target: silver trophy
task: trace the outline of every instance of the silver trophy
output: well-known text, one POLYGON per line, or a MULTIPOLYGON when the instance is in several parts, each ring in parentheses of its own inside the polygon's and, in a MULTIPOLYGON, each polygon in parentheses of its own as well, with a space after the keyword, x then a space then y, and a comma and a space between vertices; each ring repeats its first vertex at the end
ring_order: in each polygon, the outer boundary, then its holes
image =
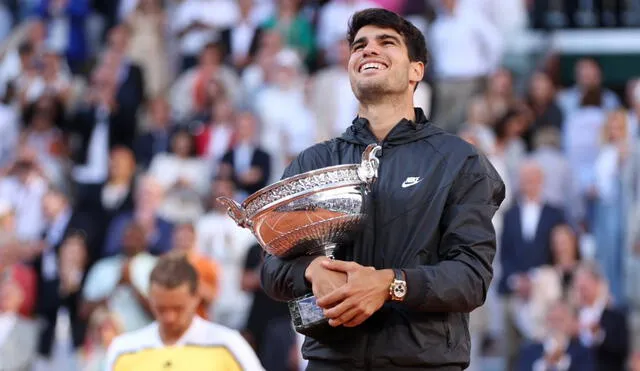
MULTIPOLYGON (((382 148, 375 144, 370 144, 363 153, 361 163, 331 166, 303 173, 282 180, 264 188, 249 196, 241 205, 228 197, 220 197, 216 199, 228 208, 228 215, 241 227, 249 229, 266 252, 282 259, 293 259, 306 255, 324 255, 333 259, 335 250, 341 246, 348 246, 361 229, 366 214, 367 194, 377 178, 379 161, 375 154, 382 148)), ((288 303, 293 323, 297 331, 304 334, 310 334, 315 327, 327 322, 322 310, 316 304, 316 299, 311 293, 288 303)))

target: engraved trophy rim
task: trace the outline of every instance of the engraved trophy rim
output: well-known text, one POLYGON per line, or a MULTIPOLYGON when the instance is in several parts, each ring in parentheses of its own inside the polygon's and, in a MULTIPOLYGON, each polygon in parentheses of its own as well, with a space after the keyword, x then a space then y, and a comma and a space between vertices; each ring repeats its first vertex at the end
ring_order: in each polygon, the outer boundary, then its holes
MULTIPOLYGON (((278 181, 254 193, 242 202, 241 206, 246 210, 250 210, 252 204, 258 201, 261 196, 270 194, 300 179, 312 178, 314 176, 341 170, 353 171, 357 173, 357 168, 361 165, 357 164, 347 164, 345 165, 339 165, 331 166, 309 171, 278 181)), ((338 180, 326 185, 307 188, 302 191, 295 191, 290 193, 264 205, 259 206, 256 210, 251 213, 247 212, 246 218, 250 219, 278 205, 309 194, 312 194, 320 190, 326 190, 345 186, 366 184, 366 182, 360 179, 355 180, 338 180)))

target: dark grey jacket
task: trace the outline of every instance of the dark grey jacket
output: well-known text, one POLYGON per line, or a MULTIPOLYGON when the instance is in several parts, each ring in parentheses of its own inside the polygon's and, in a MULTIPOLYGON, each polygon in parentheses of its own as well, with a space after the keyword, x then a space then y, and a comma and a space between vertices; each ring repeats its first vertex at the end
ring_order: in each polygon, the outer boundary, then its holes
MULTIPOLYGON (((337 327, 320 339, 307 338, 303 348, 304 357, 311 360, 335 361, 350 369, 388 369, 421 368, 455 365, 466 367, 469 362, 470 340, 468 326, 468 313, 484 303, 493 274, 492 263, 496 250, 496 238, 491 219, 505 197, 504 183, 487 159, 471 145, 429 123, 420 109, 416 109, 416 124, 406 119, 399 122, 381 144, 379 176, 372 189, 372 209, 362 235, 342 258, 377 268, 403 268, 407 277, 408 294, 404 302, 386 304, 366 322, 355 328, 337 327), (416 185, 402 187, 406 179, 419 176, 420 180, 416 185)), ((341 137, 314 146, 302 152, 285 171, 284 177, 332 165, 358 163, 366 146, 377 141, 369 129, 367 119, 357 118, 341 137)), ((310 292, 310 287, 304 276, 305 269, 314 257, 303 257, 288 261, 267 254, 261 273, 262 284, 267 293, 276 300, 289 300, 310 292)))

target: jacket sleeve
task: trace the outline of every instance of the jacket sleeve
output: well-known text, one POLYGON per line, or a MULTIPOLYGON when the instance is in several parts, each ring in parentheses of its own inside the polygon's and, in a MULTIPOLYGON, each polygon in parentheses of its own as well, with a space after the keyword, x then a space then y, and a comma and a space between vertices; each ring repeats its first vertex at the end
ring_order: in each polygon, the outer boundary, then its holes
MULTIPOLYGON (((282 259, 267 253, 266 252, 261 269, 261 284, 266 294, 275 300, 282 301, 286 301, 291 300, 311 292, 311 287, 304 276, 306 269, 309 265, 317 256, 301 256, 294 259, 282 259)), ((324 163, 322 156, 312 148, 305 151, 292 161, 285 171, 282 179, 290 177, 304 172, 323 167, 329 165, 324 163)))
POLYGON ((492 222, 492 218, 505 197, 505 188, 503 182, 493 167, 483 155, 473 155, 468 157, 451 185, 440 221, 441 239, 439 249, 439 263, 405 270, 408 290, 405 302, 408 307, 414 310, 428 312, 470 312, 483 304, 493 275, 492 264, 496 251, 496 235, 492 222))

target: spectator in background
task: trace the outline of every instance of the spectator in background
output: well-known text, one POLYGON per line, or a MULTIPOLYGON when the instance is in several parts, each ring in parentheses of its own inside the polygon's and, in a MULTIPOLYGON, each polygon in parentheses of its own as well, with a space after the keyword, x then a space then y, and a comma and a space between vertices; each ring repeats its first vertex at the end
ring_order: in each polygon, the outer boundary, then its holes
POLYGON ((573 173, 572 175, 585 208, 585 216, 584 225, 587 231, 593 234, 596 190, 594 182, 595 178, 594 167, 599 151, 602 128, 605 123, 607 111, 604 107, 603 94, 600 87, 596 87, 585 92, 581 99, 580 106, 565 115, 565 121, 563 125, 563 147, 573 173))
POLYGON ((351 123, 358 111, 358 102, 352 92, 347 69, 350 52, 350 47, 346 38, 340 38, 327 50, 333 52, 337 58, 328 66, 320 70, 312 77, 311 106, 317 122, 317 136, 316 141, 321 142, 340 135, 351 123), (331 94, 327 94, 330 90, 331 94))
POLYGON ((501 160, 504 164, 506 168, 506 176, 512 184, 517 184, 518 172, 526 153, 525 145, 522 136, 527 126, 527 118, 525 114, 518 110, 510 110, 499 118, 494 127, 495 135, 495 144, 493 154, 494 157, 501 160))
POLYGON ((286 166, 301 150, 315 142, 315 120, 309 106, 305 90, 306 75, 304 73, 302 63, 297 53, 291 49, 283 49, 276 56, 273 74, 274 80, 266 84, 264 88, 257 94, 253 109, 259 116, 259 120, 262 124, 260 142, 262 148, 271 154, 273 171, 267 183, 271 183, 279 179, 286 166), (288 110, 281 110, 283 106, 288 106, 288 110))
POLYGON ((231 27, 223 30, 220 34, 220 39, 224 46, 225 53, 225 61, 235 67, 237 71, 241 71, 247 66, 252 63, 258 48, 258 42, 263 31, 259 17, 256 14, 257 7, 254 0, 239 0, 238 5, 240 13, 238 22, 231 27))
POLYGON ((497 68, 502 57, 502 39, 496 27, 487 20, 481 13, 466 11, 464 4, 458 0, 443 0, 443 10, 431 25, 429 32, 430 40, 430 50, 433 56, 435 79, 435 87, 436 101, 434 109, 433 121, 447 131, 455 133, 459 131, 463 122, 466 109, 472 97, 481 92, 484 87, 485 78, 497 68), (457 45, 453 49, 450 45, 457 45))
POLYGON ((135 172, 135 159, 131 150, 125 147, 116 147, 110 152, 109 167, 109 178, 104 183, 88 187, 82 197, 77 197, 75 203, 76 210, 84 211, 91 215, 92 219, 97 227, 96 236, 97 245, 93 246, 92 250, 96 252, 96 256, 100 256, 107 232, 109 226, 115 217, 123 213, 131 212, 134 207, 134 191, 136 187, 135 172))
POLYGON ((236 189, 243 193, 239 198, 244 198, 258 191, 266 186, 268 181, 271 177, 271 158, 268 153, 263 150, 258 145, 259 140, 257 123, 254 115, 248 112, 243 112, 236 116, 235 124, 236 138, 235 145, 222 157, 220 167, 219 176, 231 178, 236 185, 236 189))
POLYGON ((144 170, 147 170, 153 158, 158 154, 168 152, 170 148, 170 138, 173 125, 171 114, 171 108, 168 102, 163 98, 157 98, 150 101, 148 113, 149 117, 149 131, 137 137, 134 143, 134 149, 137 164, 144 170))
POLYGON ((624 111, 614 111, 608 117, 602 129, 602 143, 594 165, 595 179, 595 195, 596 203, 595 218, 593 229, 596 240, 596 256, 601 265, 604 274, 608 282, 612 297, 618 305, 624 305, 626 301, 624 295, 625 290, 623 286, 624 268, 623 262, 625 258, 624 239, 626 235, 626 224, 623 219, 627 216, 627 206, 623 201, 627 198, 623 193, 623 177, 625 172, 624 168, 629 165, 628 158, 630 154, 632 144, 629 137, 627 117, 624 111))
POLYGON ((304 16, 300 11, 301 0, 276 0, 277 6, 277 11, 273 16, 266 20, 262 27, 268 30, 274 29, 279 31, 286 45, 296 51, 304 63, 309 66, 315 61, 315 43, 312 25, 304 16))
POLYGON ((626 314, 612 302, 607 283, 598 266, 593 263, 585 263, 576 270, 574 278, 575 298, 578 309, 578 319, 579 337, 582 345, 591 349, 595 355, 595 365, 597 371, 624 370, 630 351, 630 343, 628 321, 626 314))
POLYGON ((242 85, 246 95, 250 99, 254 98, 264 86, 264 85, 273 80, 273 66, 275 62, 276 55, 284 48, 284 43, 280 34, 277 30, 264 30, 261 34, 259 39, 257 52, 253 62, 244 69, 241 76, 242 81, 242 85))
POLYGON ((578 187, 573 177, 573 172, 568 161, 563 152, 561 145, 562 139, 560 130, 553 126, 544 126, 536 130, 532 139, 533 149, 531 156, 541 166, 544 173, 543 197, 550 205, 564 210, 569 222, 574 226, 577 226, 584 216, 583 204, 582 204, 578 187))
POLYGON ((159 209, 163 202, 164 198, 164 190, 157 180, 150 175, 146 174, 139 179, 136 185, 134 196, 134 209, 131 211, 126 211, 119 214, 113 219, 108 228, 101 256, 106 257, 118 254, 122 251, 122 247, 121 242, 125 231, 130 222, 135 221, 143 230, 145 240, 148 246, 148 251, 155 255, 159 255, 169 251, 171 247, 173 225, 159 215, 159 209))
POLYGON ((185 0, 180 2, 176 9, 171 21, 171 28, 174 34, 179 41, 180 54, 182 59, 181 67, 181 71, 187 71, 196 65, 198 61, 198 56, 202 50, 206 49, 205 45, 218 37, 220 30, 230 27, 238 22, 240 14, 238 4, 232 0, 185 0))
POLYGON ((540 340, 524 345, 520 353, 517 371, 544 370, 587 371, 596 371, 592 353, 588 348, 581 344, 575 332, 576 318, 569 304, 559 301, 551 306, 546 313, 546 326, 547 330, 545 336, 540 340))
POLYGON ((143 71, 140 66, 133 61, 130 56, 131 50, 130 39, 131 41, 131 29, 126 23, 122 23, 109 30, 107 45, 101 59, 100 63, 107 68, 111 72, 115 82, 116 94, 116 100, 121 110, 126 111, 135 116, 146 99, 145 90, 147 77, 145 77, 143 71))
POLYGON ((231 149, 235 143, 236 136, 234 124, 235 110, 231 101, 225 96, 218 96, 216 100, 211 103, 210 108, 211 116, 204 125, 197 129, 195 139, 196 153, 201 157, 206 159, 210 169, 210 174, 214 175, 218 173, 219 163, 225 153, 231 149))
POLYGON ((235 107, 242 102, 242 91, 238 75, 233 68, 223 64, 223 57, 222 44, 210 42, 203 47, 199 55, 198 64, 180 74, 172 86, 170 91, 171 99, 171 104, 179 120, 186 119, 204 112, 209 112, 212 104, 219 94, 211 94, 211 83, 214 79, 221 87, 218 91, 223 91, 235 107))
POLYGON ((110 150, 119 145, 131 148, 136 134, 136 118, 133 112, 118 104, 116 93, 117 89, 117 72, 102 64, 94 73, 92 79, 92 85, 86 99, 86 104, 76 112, 67 129, 67 133, 77 138, 78 145, 71 149, 75 165, 71 175, 78 186, 81 195, 84 187, 91 185, 100 184, 106 181, 108 177, 108 160, 110 150))
POLYGON ((598 106, 607 111, 613 110, 620 107, 620 100, 614 92, 606 88, 602 88, 602 73, 601 68, 596 60, 589 58, 583 58, 578 61, 575 66, 575 85, 560 92, 557 97, 558 106, 562 109, 565 120, 573 115, 575 110, 579 109, 584 106, 583 102, 584 98, 587 93, 593 94, 597 92, 598 97, 593 99, 593 101, 602 102, 598 106))
POLYGON ((146 96, 153 98, 159 97, 168 88, 170 77, 165 43, 167 19, 160 0, 138 0, 136 8, 127 16, 126 23, 131 31, 131 39, 129 45, 129 55, 134 63, 140 66, 145 83, 144 90, 146 96))
POLYGON ((229 179, 217 177, 211 184, 211 193, 208 199, 209 211, 199 219, 196 225, 197 239, 197 248, 201 255, 219 264, 221 272, 219 285, 220 289, 218 297, 211 309, 210 318, 215 322, 234 329, 241 330, 245 325, 248 312, 252 297, 247 293, 242 291, 241 286, 242 273, 247 252, 255 238, 248 229, 240 228, 232 219, 228 217, 226 208, 216 201, 217 197, 224 196, 233 198, 236 192, 235 184, 229 179))
POLYGON ((527 300, 531 294, 531 281, 528 273, 533 269, 552 263, 552 253, 550 243, 551 230, 565 221, 561 210, 548 205, 542 197, 543 173, 539 165, 530 159, 521 165, 520 171, 519 194, 517 201, 504 215, 503 230, 500 243, 501 249, 500 262, 502 273, 500 278, 498 291, 505 300, 505 325, 507 352, 507 369, 514 367, 518 350, 527 333, 520 328, 517 321, 518 302, 527 300))
POLYGON ((340 61, 339 50, 334 47, 340 40, 344 39, 347 32, 348 21, 352 14, 363 9, 379 7, 378 4, 370 0, 330 0, 319 10, 317 30, 316 33, 318 46, 322 53, 322 58, 325 64, 333 64, 340 61))
MULTIPOLYGON (((37 339, 38 327, 37 322, 31 319, 36 298, 36 281, 33 272, 25 266, 15 265, 8 268, 0 268, 0 361, 3 369, 14 371, 30 371, 37 352, 37 339)), ((0 244, 0 249, 9 248, 0 244)))
POLYGON ((8 168, 12 163, 16 154, 19 140, 20 126, 18 111, 12 104, 14 97, 15 89, 13 84, 9 84, 5 90, 2 100, 0 100, 0 132, 3 133, 0 137, 0 175, 5 175, 8 168))
POLYGON ((106 356, 107 350, 114 338, 123 333, 123 327, 121 322, 117 315, 104 307, 100 307, 94 311, 90 318, 87 336, 87 340, 84 346, 82 354, 79 360, 79 368, 83 371, 104 371, 106 364, 106 356))
POLYGON ((128 223, 122 239, 122 252, 116 255, 98 260, 94 266, 90 268, 84 285, 82 289, 82 310, 85 318, 89 319, 96 309, 105 306, 121 319, 124 332, 131 331, 144 327, 152 321, 152 317, 148 305, 149 278, 152 270, 156 263, 156 259, 148 251, 148 245, 145 239, 145 231, 143 227, 135 222, 128 223))
POLYGON ((39 62, 41 55, 47 47, 46 44, 46 28, 45 23, 40 19, 34 18, 26 21, 24 34, 14 40, 9 40, 8 50, 0 66, 0 90, 6 94, 6 85, 13 81, 17 81, 27 68, 39 62))
POLYGON ((518 109, 522 110, 522 104, 517 97, 514 91, 514 79, 512 71, 504 67, 500 67, 489 76, 488 83, 486 88, 480 97, 485 100, 489 111, 489 122, 494 123, 502 117, 509 111, 518 109))
POLYGON ((564 118, 562 112, 555 101, 556 91, 550 76, 546 72, 538 71, 533 74, 531 78, 526 100, 533 113, 534 119, 524 136, 528 149, 532 150, 534 146, 534 138, 537 131, 547 126, 551 126, 561 131, 564 118))
POLYGON ((66 151, 62 129, 64 127, 65 113, 63 103, 57 96, 49 95, 43 95, 35 101, 29 104, 23 112, 24 126, 21 135, 21 142, 36 151, 37 161, 41 166, 47 178, 54 184, 60 187, 67 187, 65 176, 64 160, 63 156, 66 151))
POLYGON ((208 191, 208 182, 211 177, 210 168, 207 161, 196 156, 196 149, 193 137, 187 129, 178 129, 171 136, 171 151, 167 153, 158 153, 153 159, 149 168, 149 174, 157 180, 164 189, 164 199, 159 211, 161 216, 171 223, 182 222, 195 219, 203 213, 201 201, 208 191))
POLYGON ((84 64, 87 59, 87 45, 85 25, 87 16, 89 15, 90 5, 89 0, 41 0, 38 12, 47 25, 48 35, 47 43, 49 47, 61 54, 65 55, 69 66, 74 74, 80 74, 84 72, 85 64, 84 64))
POLYGON ((44 247, 41 255, 36 258, 33 264, 38 278, 38 286, 37 315, 41 317, 45 325, 41 329, 38 349, 41 357, 40 362, 44 367, 52 367, 52 357, 59 311, 64 308, 69 316, 74 354, 83 343, 86 330, 86 320, 81 316, 79 288, 81 283, 84 279, 87 265, 94 261, 97 257, 93 249, 95 241, 95 228, 90 217, 82 212, 74 211, 68 197, 60 191, 55 189, 49 189, 42 200, 43 209, 47 222, 42 243, 44 247), (84 259, 81 255, 79 261, 69 260, 69 248, 77 250, 84 250, 84 259), (83 236, 79 246, 68 246, 79 242, 74 240, 79 234, 83 236), (60 262, 64 255, 66 262, 60 262))
POLYGON ((173 247, 172 251, 186 255, 189 261, 194 267, 198 273, 199 278, 198 293, 201 298, 201 301, 197 309, 197 314, 204 319, 208 319, 210 308, 215 301, 219 294, 220 289, 219 284, 221 273, 220 269, 215 261, 200 254, 196 245, 196 238, 195 227, 190 223, 186 223, 177 226, 174 233, 173 247))
POLYGON ((640 78, 637 78, 630 81, 627 86, 627 99, 629 107, 628 114, 628 118, 630 137, 634 138, 638 137, 638 134, 640 130, 640 78))
POLYGON ((44 172, 37 162, 36 155, 34 150, 23 145, 18 149, 17 158, 9 168, 7 173, 4 177, 0 178, 0 198, 10 202, 15 215, 15 231, 17 239, 23 241, 35 241, 40 239, 42 231, 44 230, 46 222, 42 206, 42 201, 48 187, 47 179, 44 176, 44 172))

